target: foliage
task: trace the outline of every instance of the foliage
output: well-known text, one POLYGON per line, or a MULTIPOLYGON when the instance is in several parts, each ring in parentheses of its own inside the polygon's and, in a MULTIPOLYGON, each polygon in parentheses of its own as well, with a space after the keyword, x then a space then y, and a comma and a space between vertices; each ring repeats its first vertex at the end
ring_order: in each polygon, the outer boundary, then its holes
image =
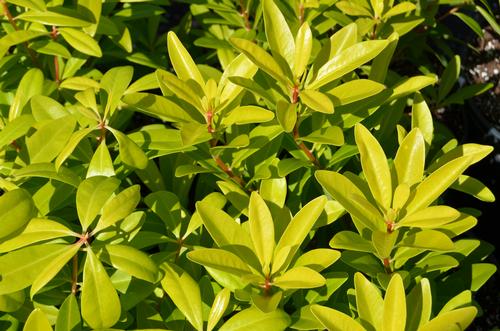
MULTIPOLYGON (((449 207, 443 193, 450 188, 492 203, 496 197, 480 181, 465 174, 467 169, 487 156, 493 148, 472 143, 461 145, 431 116, 436 109, 456 104, 491 87, 480 85, 457 88, 461 57, 447 53, 435 63, 405 61, 408 70, 400 71, 401 56, 412 42, 425 51, 426 37, 444 42, 438 9, 418 1, 251 0, 119 1, 0 0, 4 17, 0 34, 0 329, 5 330, 250 330, 320 329, 339 330, 443 330, 444 326, 456 325, 465 330, 479 312, 472 297, 497 269, 484 261, 494 248, 490 244, 463 235, 477 223, 478 211, 449 207), (178 8, 189 8, 174 26, 164 15, 178 8)), ((466 2, 455 5, 445 15, 456 15, 478 34, 476 22, 464 10, 474 8, 497 30, 487 4, 466 2)))

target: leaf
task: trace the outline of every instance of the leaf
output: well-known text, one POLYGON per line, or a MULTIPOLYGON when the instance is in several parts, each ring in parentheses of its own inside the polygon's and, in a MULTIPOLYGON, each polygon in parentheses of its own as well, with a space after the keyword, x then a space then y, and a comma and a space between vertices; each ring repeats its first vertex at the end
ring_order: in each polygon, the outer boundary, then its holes
POLYGON ((177 307, 182 312, 189 322, 197 331, 203 331, 202 303, 201 298, 200 289, 196 281, 186 272, 175 265, 167 263, 163 263, 161 267, 165 273, 165 275, 161 282, 163 288, 177 307))
POLYGON ((123 163, 129 166, 139 169, 145 169, 147 166, 149 161, 148 158, 142 149, 132 140, 126 135, 121 132, 110 127, 106 127, 114 136, 118 142, 119 148, 120 157, 123 163))
POLYGON ((285 132, 292 132, 295 125, 297 121, 297 111, 296 113, 297 104, 292 104, 286 101, 282 100, 278 100, 276 107, 276 116, 279 123, 285 132))
POLYGON ((77 188, 80 182, 80 178, 72 171, 66 168, 62 167, 57 172, 53 163, 38 163, 36 164, 31 164, 22 168, 13 171, 12 174, 16 179, 27 177, 39 177, 53 179, 70 185, 77 188))
POLYGON ((88 169, 86 177, 89 178, 96 176, 102 176, 111 177, 115 175, 113 164, 109 151, 105 142, 105 140, 102 140, 91 159, 88 169))
POLYGON ((316 130, 304 137, 299 137, 298 140, 306 141, 314 143, 324 144, 336 146, 342 146, 344 143, 344 137, 343 132, 341 128, 337 126, 327 126, 327 127, 316 130))
POLYGON ((274 0, 264 0, 262 5, 266 37, 273 55, 278 55, 284 58, 290 67, 292 67, 295 54, 295 42, 292 34, 284 16, 274 2, 274 0))
POLYGON ((67 142, 66 146, 62 150, 55 160, 55 164, 56 170, 60 170, 59 169, 65 161, 73 152, 80 142, 96 128, 87 128, 83 129, 74 132, 67 142))
POLYGON ((64 301, 61 306, 58 313, 55 327, 55 331, 81 331, 81 320, 80 313, 77 300, 74 294, 70 294, 64 301))
POLYGON ((111 226, 121 219, 123 219, 133 212, 139 202, 141 198, 140 191, 140 185, 134 185, 127 188, 106 202, 102 208, 102 213, 100 218, 96 226, 93 231, 94 234, 106 228, 111 226))
POLYGON ((202 114, 206 113, 207 111, 202 104, 201 100, 203 96, 191 88, 190 84, 178 78, 174 75, 170 73, 163 70, 157 70, 156 72, 157 76, 160 86, 164 85, 169 90, 177 97, 188 103, 198 110, 202 114))
POLYGON ((41 70, 37 68, 32 68, 25 73, 21 79, 17 88, 14 98, 9 109, 9 114, 8 118, 9 122, 11 122, 22 114, 23 109, 27 104, 30 100, 32 96, 42 94, 43 84, 44 80, 44 76, 41 70))
POLYGON ((481 26, 476 20, 469 16, 463 13, 459 12, 455 12, 452 14, 457 17, 469 27, 479 38, 483 38, 484 35, 481 26))
POLYGON ((404 184, 411 186, 421 181, 424 175, 425 161, 425 141, 423 136, 418 128, 415 128, 407 135, 401 143, 394 160, 394 164, 396 172, 398 184, 404 184))
POLYGON ((255 307, 251 307, 241 311, 233 316, 225 323, 222 326, 219 330, 222 331, 234 331, 257 330, 264 330, 283 331, 291 322, 290 317, 283 311, 278 309, 268 313, 264 313, 255 307))
POLYGON ((466 86, 453 93, 445 99, 442 103, 443 107, 451 104, 464 104, 464 101, 475 96, 482 94, 489 90, 494 86, 493 83, 482 83, 476 84, 466 86))
POLYGON ((340 1, 334 5, 344 13, 351 16, 365 16, 370 17, 373 15, 366 8, 355 2, 349 1, 340 1))
POLYGON ((451 90, 459 78, 460 72, 461 63, 459 54, 454 56, 448 63, 441 77, 438 92, 438 97, 437 101, 438 103, 444 99, 448 94, 451 90))
POLYGON ((92 177, 85 180, 78 186, 76 197, 76 204, 79 220, 82 226, 83 231, 86 231, 88 227, 92 224, 94 220, 113 193, 118 188, 120 181, 115 178, 108 178, 100 176, 92 177))
MULTIPOLYGON (((107 117, 113 114, 113 113, 120 103, 121 99, 132 79, 134 70, 132 66, 124 66, 120 67, 115 67, 109 70, 105 73, 101 79, 100 84, 102 89, 106 91, 107 95, 106 102, 106 106, 104 110, 104 118, 109 118, 107 117)), ((103 104, 102 100, 100 104, 103 104)))
POLYGON ((338 249, 344 249, 353 251, 368 252, 373 253, 374 249, 371 243, 367 240, 363 238, 358 234, 354 232, 350 231, 341 231, 336 233, 329 243, 330 247, 338 249))
POLYGON ((273 285, 285 290, 292 289, 305 289, 319 287, 324 286, 326 281, 324 277, 316 271, 307 267, 299 266, 298 267, 294 267, 284 273, 283 275, 275 277, 273 280, 273 285))
POLYGON ((254 43, 245 39, 231 37, 230 41, 233 46, 248 57, 253 63, 276 80, 282 83, 286 86, 291 83, 279 65, 273 57, 262 48, 254 43))
POLYGON ((96 81, 90 78, 86 77, 70 77, 61 82, 60 87, 61 88, 62 88, 79 91, 84 91, 90 88, 94 90, 96 90, 100 89, 101 85, 96 81))
POLYGON ((307 22, 304 22, 299 29, 295 38, 295 51, 293 61, 293 70, 294 78, 296 79, 302 76, 309 62, 313 45, 313 39, 311 30, 307 22))
POLYGON ((402 81, 397 84, 392 88, 393 92, 387 101, 391 101, 397 99, 399 99, 403 97, 418 91, 424 88, 437 82, 437 76, 414 76, 412 77, 403 79, 402 81))
POLYGON ((32 115, 21 115, 5 125, 0 132, 0 152, 6 146, 10 144, 17 139, 25 135, 31 127, 35 124, 35 120, 32 115))
POLYGON ((66 41, 71 46, 75 49, 84 54, 95 57, 102 57, 102 51, 98 43, 91 37, 87 34, 78 30, 70 28, 59 28, 58 31, 61 35, 66 41))
POLYGON ((484 18, 488 23, 491 28, 495 31, 497 35, 500 35, 500 26, 497 22, 496 18, 488 13, 485 9, 478 5, 476 5, 475 8, 484 18))
POLYGON ((251 273, 251 271, 245 262, 240 258, 236 255, 228 251, 222 249, 210 248, 199 248, 201 249, 196 249, 187 253, 188 259, 194 262, 202 265, 206 267, 212 268, 233 274, 239 276, 247 275, 251 273))
POLYGON ((109 328, 118 322, 121 312, 121 306, 119 298, 115 289, 106 271, 89 246, 88 248, 83 273, 83 283, 81 289, 81 309, 82 317, 89 326, 94 329, 109 328))
POLYGON ((180 79, 184 81, 193 80, 202 88, 205 86, 205 82, 199 70, 191 57, 180 41, 177 36, 174 32, 170 31, 167 35, 168 44, 167 42, 169 56, 175 71, 177 75, 180 79))
POLYGON ((463 156, 469 156, 471 159, 471 165, 478 162, 484 158, 495 149, 491 146, 483 145, 471 143, 466 143, 466 144, 458 146, 448 151, 443 155, 441 155, 430 164, 427 169, 428 172, 433 172, 440 167, 453 160, 463 156))
POLYGON ((399 231, 388 232, 386 231, 377 231, 372 232, 371 240, 374 247, 379 257, 383 259, 386 258, 390 258, 393 249, 398 237, 399 231))
POLYGON ((209 313, 207 328, 207 331, 212 331, 222 317, 229 303, 231 294, 230 290, 224 287, 216 296, 209 313))
POLYGON ((325 196, 320 196, 306 204, 292 219, 283 233, 275 248, 274 261, 278 255, 287 252, 286 256, 281 265, 277 264, 273 264, 273 272, 277 272, 282 268, 286 268, 304 240, 313 227, 324 208, 327 200, 325 196))
POLYGON ((25 302, 25 290, 21 290, 16 292, 0 295, 0 310, 3 312, 8 312, 6 313, 18 311, 24 304, 25 302))
POLYGON ((358 322, 351 317, 341 312, 331 308, 317 305, 313 305, 310 309, 316 318, 320 321, 322 325, 330 331, 367 331, 358 322))
MULTIPOLYGON (((16 20, 22 20, 30 22, 40 23, 46 25, 54 25, 60 27, 83 27, 88 26, 92 24, 92 22, 88 21, 81 15, 76 11, 68 8, 58 7, 53 7, 52 10, 43 10, 45 11, 31 10, 27 11, 17 16, 16 15, 16 20)), ((58 28, 59 32, 65 28, 58 28)))
POLYGON ((328 96, 320 92, 313 90, 307 90, 307 89, 300 92, 300 98, 303 104, 304 104, 311 109, 322 113, 331 114, 334 112, 334 106, 332 102, 328 97, 328 96))
POLYGON ((416 5, 408 1, 403 1, 394 6, 387 11, 383 16, 384 19, 387 19, 393 16, 402 15, 400 14, 405 14, 416 9, 416 5))
POLYGON ((398 246, 409 247, 439 251, 449 251, 454 249, 454 244, 448 236, 443 233, 439 231, 433 230, 424 230, 405 236, 398 244, 398 246))
POLYGON ((361 124, 357 124, 355 127, 355 135, 356 143, 360 152, 362 168, 372 194, 375 199, 386 211, 389 210, 392 202, 392 190, 391 175, 385 154, 381 146, 372 134, 361 124))
POLYGON ((28 317, 24 326, 23 331, 51 331, 53 330, 46 315, 44 313, 40 308, 35 308, 30 314, 28 317))
POLYGON ((40 271, 51 261, 62 253, 66 251, 68 246, 64 244, 43 244, 23 248, 0 256, 0 276, 2 280, 0 283, 0 295, 17 291, 25 288, 31 285, 38 275, 40 271))
POLYGON ((48 35, 48 33, 41 31, 23 30, 14 31, 10 32, 1 38, 0 39, 0 58, 2 58, 7 51, 8 51, 10 47, 23 43, 41 36, 48 35))
POLYGON ((370 70, 369 79, 381 83, 385 83, 390 63, 397 46, 399 39, 399 35, 397 32, 393 32, 388 38, 389 43, 387 47, 381 52, 376 56, 372 63, 370 70))
POLYGON ((439 315, 427 323, 421 326, 418 330, 421 331, 431 331, 451 329, 450 328, 451 325, 456 326, 455 330, 466 330, 469 325, 471 324, 478 312, 476 307, 471 306, 450 311, 439 315))
POLYGON ((322 66, 318 71, 317 78, 306 87, 309 89, 316 89, 337 79, 350 72, 376 57, 388 44, 388 40, 372 40, 370 41, 361 42, 349 47, 341 52, 322 66))
POLYGON ((36 216, 36 208, 32 199, 29 193, 21 188, 4 193, 0 198, 0 240, 3 240, 9 236, 15 234, 24 228, 32 218, 36 216))
POLYGON ((52 40, 41 40, 39 41, 35 41, 29 46, 38 53, 41 54, 51 55, 56 56, 60 56, 68 60, 71 56, 71 54, 67 48, 61 44, 56 42, 52 40))
POLYGON ((76 125, 76 120, 70 115, 58 119, 52 120, 42 125, 33 135, 26 139, 26 142, 30 159, 30 163, 36 163, 51 162, 64 149, 70 138, 76 125))
POLYGON ((116 269, 121 270, 134 277, 140 279, 153 283, 157 282, 158 276, 158 269, 156 265, 147 254, 137 249, 130 246, 117 244, 109 244, 105 246, 103 258, 111 264, 116 269))
POLYGON ((328 93, 328 95, 333 97, 333 102, 335 106, 345 105, 351 103, 368 98, 377 94, 386 89, 386 86, 371 80, 365 79, 356 79, 344 83, 332 89, 328 93))
POLYGON ((380 330, 383 322, 383 316, 384 302, 377 288, 359 272, 356 272, 354 278, 356 299, 356 303, 360 321, 362 325, 371 330, 380 330))
POLYGON ((408 295, 406 301, 408 303, 406 307, 407 309, 407 315, 406 326, 407 330, 413 331, 417 330, 419 326, 424 324, 428 322, 430 318, 432 311, 432 301, 430 285, 428 278, 422 278, 419 283, 415 285, 411 292, 408 295))
POLYGON ((260 195, 256 191, 251 193, 249 207, 249 224, 250 234, 257 257, 258 257, 263 268, 264 273, 268 273, 273 256, 275 246, 274 235, 274 224, 270 210, 260 195))
POLYGON ((447 163, 432 173, 417 186, 413 198, 409 202, 406 208, 408 214, 414 211, 427 207, 441 195, 462 173, 471 163, 471 156, 462 156, 447 163))
POLYGON ((78 251, 83 244, 83 242, 78 242, 74 244, 67 246, 66 250, 54 258, 42 268, 39 271, 38 275, 32 284, 30 291, 30 296, 33 300, 34 295, 40 290, 51 280, 55 277, 58 273, 78 251))
POLYGON ((283 296, 283 291, 278 291, 271 295, 266 295, 262 294, 252 293, 251 298, 253 305, 263 312, 268 313, 275 311, 280 303, 283 296))
POLYGON ((307 267, 318 272, 319 272, 327 268, 332 264, 339 259, 341 254, 338 251, 326 248, 316 248, 308 251, 298 257, 294 264, 294 267, 303 266, 307 267))
POLYGON ((234 124, 242 125, 244 124, 259 123, 271 121, 274 117, 273 112, 257 106, 247 105, 249 106, 240 106, 232 110, 223 118, 222 123, 227 126, 230 126, 234 124))
POLYGON ((489 202, 495 202, 495 197, 492 191, 487 187, 483 183, 476 179, 465 175, 460 175, 457 180, 449 187, 452 189, 467 193, 482 201, 489 202))
POLYGON ((368 202, 359 188, 345 176, 335 172, 320 170, 315 173, 316 178, 328 193, 336 200, 353 216, 360 221, 371 230, 385 230, 385 224, 378 210, 368 202))
POLYGON ((456 209, 446 206, 432 206, 420 210, 405 217, 396 223, 396 227, 406 226, 407 227, 432 228, 439 228, 441 225, 449 223, 459 218, 460 214, 456 209))
POLYGON ((394 273, 389 283, 385 296, 383 307, 383 331, 405 331, 406 319, 406 302, 405 291, 402 278, 398 273, 394 273))
POLYGON ((426 103, 421 94, 418 92, 414 95, 412 110, 411 125, 412 129, 419 128, 422 134, 427 145, 430 146, 432 142, 434 129, 432 115, 426 103))

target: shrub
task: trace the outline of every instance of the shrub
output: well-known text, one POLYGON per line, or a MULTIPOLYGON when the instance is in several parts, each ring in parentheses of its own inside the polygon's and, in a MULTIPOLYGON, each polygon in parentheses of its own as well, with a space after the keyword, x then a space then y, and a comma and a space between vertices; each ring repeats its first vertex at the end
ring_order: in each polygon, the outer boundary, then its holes
MULTIPOLYGON (((453 209, 441 195, 450 188, 486 201, 495 201, 491 190, 463 172, 493 151, 491 147, 472 143, 461 145, 431 116, 434 109, 458 103, 491 87, 484 85, 456 88, 461 59, 454 55, 444 59, 445 70, 435 63, 416 75, 419 63, 400 56, 418 33, 443 43, 444 36, 427 32, 440 29, 435 9, 411 2, 303 0, 291 1, 184 1, 190 9, 174 26, 163 13, 186 6, 161 0, 144 2, 0 0, 4 14, 0 43, 0 190, 0 327, 6 330, 86 330, 90 329, 157 330, 285 330, 442 330, 452 325, 464 330, 479 313, 473 296, 497 269, 484 261, 494 247, 466 235, 477 222, 475 209, 453 209), (406 70, 397 71, 402 60, 406 70), (433 73, 435 64, 442 78, 433 73)), ((447 13, 457 15, 477 32, 477 23, 455 6, 447 13)), ((488 8, 476 5, 476 10, 497 27, 488 8)))

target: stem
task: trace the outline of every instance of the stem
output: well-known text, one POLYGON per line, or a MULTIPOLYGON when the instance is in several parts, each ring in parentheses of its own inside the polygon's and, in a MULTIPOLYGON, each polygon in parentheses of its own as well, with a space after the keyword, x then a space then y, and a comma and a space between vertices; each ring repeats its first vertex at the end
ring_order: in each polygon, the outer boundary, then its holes
POLYGON ((384 266, 386 273, 392 273, 392 270, 390 264, 390 258, 386 257, 388 258, 384 258, 383 261, 384 266))
POLYGON ((246 31, 250 31, 251 29, 251 27, 249 19, 249 14, 247 9, 244 3, 244 0, 240 0, 240 15, 243 17, 246 31))
POLYGON ((447 12, 442 15, 435 20, 438 21, 438 22, 443 20, 447 17, 458 11, 461 8, 458 6, 456 6, 452 8, 447 12))
POLYGON ((206 114, 207 129, 208 133, 213 134, 215 133, 215 130, 212 125, 213 113, 212 111, 208 111, 206 114))
POLYGON ((265 279, 265 281, 262 287, 264 291, 264 295, 267 296, 269 295, 272 287, 272 283, 271 283, 269 275, 267 275, 265 279))
POLYGON ((233 173, 233 172, 230 167, 227 166, 222 160, 219 156, 212 156, 214 160, 220 169, 226 173, 232 180, 242 187, 244 187, 245 183, 243 179, 239 176, 233 173))
POLYGON ((304 16, 305 12, 304 14, 305 9, 303 3, 304 2, 300 2, 299 7, 299 16, 298 16, 300 24, 301 26, 304 22, 304 16))
POLYGON ((299 136, 298 129, 298 125, 296 124, 293 131, 293 135, 296 145, 305 153, 308 158, 316 167, 320 168, 320 164, 318 160, 309 149, 302 141, 298 142, 299 136))
MULTIPOLYGON (((59 65, 58 56, 54 56, 54 65, 55 81, 58 86, 60 83, 60 70, 59 65)), ((57 39, 58 31, 55 25, 52 26, 51 36, 52 40, 54 40, 55 41, 57 39)))
POLYGON ((72 272, 72 282, 71 293, 76 296, 77 290, 78 271, 78 256, 76 253, 73 257, 72 261, 73 265, 72 272))
MULTIPOLYGON (((14 29, 14 30, 18 31, 19 29, 15 20, 11 13, 5 0, 0 0, 0 4, 2 8, 3 12, 7 19, 14 29)), ((40 65, 37 58, 35 53, 29 48, 28 43, 29 42, 24 42, 23 44, 26 48, 26 49, 34 64, 40 67, 40 65)))

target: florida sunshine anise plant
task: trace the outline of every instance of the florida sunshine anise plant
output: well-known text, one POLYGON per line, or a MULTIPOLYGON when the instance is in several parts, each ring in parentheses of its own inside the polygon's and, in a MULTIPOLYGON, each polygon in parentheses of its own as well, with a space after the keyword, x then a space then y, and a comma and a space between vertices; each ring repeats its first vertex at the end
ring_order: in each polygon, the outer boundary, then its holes
MULTIPOLYGON (((466 235, 478 223, 477 210, 452 208, 442 194, 450 188, 484 201, 494 202, 492 191, 465 171, 488 155, 494 148, 472 143, 460 145, 432 116, 436 108, 457 104, 492 87, 484 85, 456 88, 461 59, 454 55, 441 61, 445 69, 407 61, 404 73, 398 65, 416 34, 440 30, 435 8, 423 8, 420 1, 250 0, 120 1, 0 0, 1 14, 0 43, 0 330, 49 331, 116 330, 327 330, 410 331, 465 330, 480 312, 473 296, 497 269, 485 260, 494 246, 466 235)), ((451 11, 471 26, 477 23, 458 7, 451 11)), ((494 26, 490 11, 479 4, 474 8, 494 26)))

